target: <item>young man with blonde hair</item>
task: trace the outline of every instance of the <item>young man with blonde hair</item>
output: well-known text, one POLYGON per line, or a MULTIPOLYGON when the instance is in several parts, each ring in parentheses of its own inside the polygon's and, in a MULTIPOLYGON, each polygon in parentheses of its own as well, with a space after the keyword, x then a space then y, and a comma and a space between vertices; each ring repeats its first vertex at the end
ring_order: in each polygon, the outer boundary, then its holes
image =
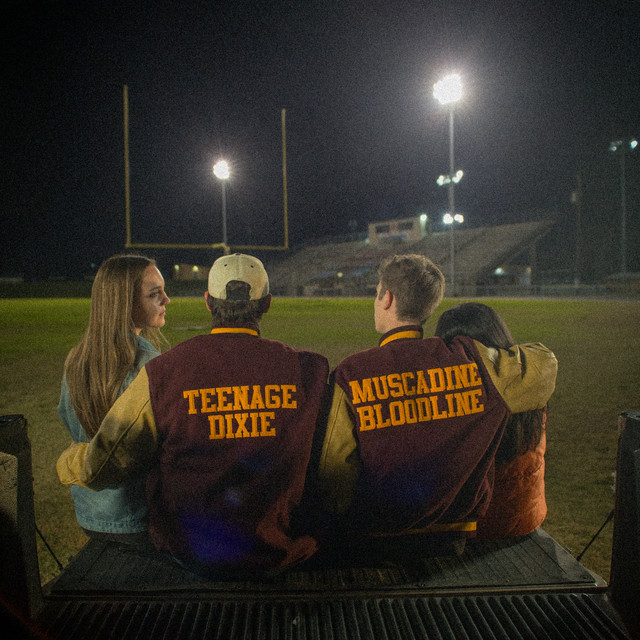
POLYGON ((486 509, 491 495, 495 454, 509 414, 543 407, 554 390, 557 368, 556 356, 541 344, 526 344, 506 350, 490 349, 467 337, 456 337, 448 347, 440 338, 423 338, 422 326, 441 301, 444 293, 444 277, 436 265, 422 255, 397 255, 382 263, 374 306, 375 329, 382 335, 378 346, 345 358, 333 372, 333 398, 320 463, 318 488, 328 511, 341 517, 342 531, 334 542, 349 557, 370 560, 390 551, 425 555, 463 547, 465 538, 475 533, 477 519, 486 509))

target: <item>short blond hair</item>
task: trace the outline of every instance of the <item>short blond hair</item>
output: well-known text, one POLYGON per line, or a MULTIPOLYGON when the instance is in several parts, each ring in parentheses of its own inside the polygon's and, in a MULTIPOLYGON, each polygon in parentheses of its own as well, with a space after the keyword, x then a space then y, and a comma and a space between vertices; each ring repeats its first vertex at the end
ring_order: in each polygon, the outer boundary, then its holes
POLYGON ((444 297, 445 279, 440 269, 429 259, 425 256, 420 254, 405 254, 392 256, 383 261, 379 268, 378 272, 381 285, 380 292, 381 297, 388 290, 393 294, 397 302, 398 316, 400 320, 408 320, 422 324, 430 317, 444 297))

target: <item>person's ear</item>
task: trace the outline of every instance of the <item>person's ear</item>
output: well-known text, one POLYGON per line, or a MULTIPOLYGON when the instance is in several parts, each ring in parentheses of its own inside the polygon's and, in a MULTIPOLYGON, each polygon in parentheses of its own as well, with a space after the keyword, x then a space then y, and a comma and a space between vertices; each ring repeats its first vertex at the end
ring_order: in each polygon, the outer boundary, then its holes
POLYGON ((207 309, 211 312, 211 308, 209 302, 209 292, 205 290, 204 295, 205 301, 207 309))
POLYGON ((267 294, 263 301, 262 312, 262 313, 266 313, 269 309, 271 304, 272 297, 271 294, 267 294))
POLYGON ((394 296, 392 292, 390 290, 386 290, 381 300, 383 309, 388 310, 391 306, 394 300, 394 296))

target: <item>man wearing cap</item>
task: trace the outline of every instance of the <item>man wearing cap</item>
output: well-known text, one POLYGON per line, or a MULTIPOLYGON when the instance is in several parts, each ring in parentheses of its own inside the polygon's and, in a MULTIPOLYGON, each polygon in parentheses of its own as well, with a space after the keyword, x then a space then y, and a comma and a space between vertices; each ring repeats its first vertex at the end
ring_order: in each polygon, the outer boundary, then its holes
POLYGON ((302 497, 314 432, 322 409, 328 373, 328 360, 317 353, 302 351, 260 336, 260 320, 271 304, 268 275, 258 258, 236 253, 216 260, 211 268, 205 300, 212 317, 212 333, 188 339, 144 366, 136 379, 114 405, 90 444, 75 443, 61 455, 56 467, 61 482, 97 489, 114 485, 135 474, 148 472, 149 534, 154 546, 187 566, 200 570, 243 570, 257 572, 277 570, 312 556, 317 544, 312 536, 291 534, 291 518, 302 497))

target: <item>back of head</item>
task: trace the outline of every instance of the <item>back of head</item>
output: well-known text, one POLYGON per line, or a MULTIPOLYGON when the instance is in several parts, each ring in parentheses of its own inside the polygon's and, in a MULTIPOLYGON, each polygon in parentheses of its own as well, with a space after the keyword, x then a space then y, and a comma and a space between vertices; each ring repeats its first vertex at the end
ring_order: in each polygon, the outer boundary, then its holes
POLYGON ((395 255, 387 259, 380 265, 378 273, 381 285, 381 295, 388 290, 394 295, 397 303, 398 318, 422 324, 428 319, 443 299, 445 282, 444 276, 441 271, 431 260, 420 254, 395 255))
POLYGON ((489 347, 507 349, 514 344, 510 331, 500 316, 489 306, 479 303, 461 303, 442 313, 439 319, 434 333, 448 343, 457 335, 466 336, 476 340, 489 347))
MULTIPOLYGON (((134 303, 146 269, 150 266, 155 266, 155 261, 144 256, 123 254, 113 256, 104 261, 96 273, 92 288, 89 322, 82 340, 70 351, 66 364, 65 372, 70 395, 77 414, 88 435, 95 433, 103 417, 115 400, 127 372, 134 366, 136 354, 136 338, 132 312, 134 303)), ((148 336, 157 347, 161 341, 161 333, 156 329, 148 336)))
POLYGON ((219 258, 214 262, 210 270, 208 280, 208 301, 214 327, 234 325, 258 325, 264 312, 268 309, 269 295, 269 281, 268 276, 261 261, 252 256, 237 253, 219 258))

